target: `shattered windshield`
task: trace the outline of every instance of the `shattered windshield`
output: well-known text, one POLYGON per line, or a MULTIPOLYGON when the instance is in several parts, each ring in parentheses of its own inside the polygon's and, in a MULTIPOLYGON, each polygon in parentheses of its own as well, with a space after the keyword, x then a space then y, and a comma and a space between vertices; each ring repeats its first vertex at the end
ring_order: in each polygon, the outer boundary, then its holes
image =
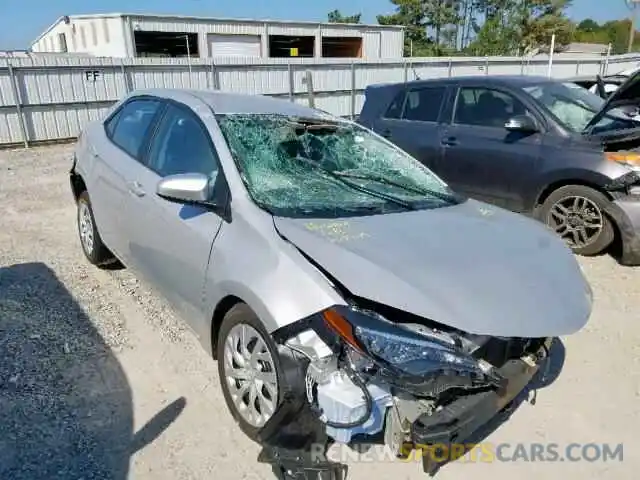
MULTIPOLYGON (((577 133, 582 133, 594 117, 604 106, 605 100, 599 96, 578 85, 569 82, 565 83, 548 82, 527 87, 523 89, 550 111, 561 123, 566 128, 577 133)), ((593 127, 593 133, 616 129, 628 129, 640 127, 640 122, 627 114, 622 110, 617 108, 609 110, 605 116, 593 127)))
POLYGON ((306 119, 277 115, 252 115, 229 114, 217 116, 218 122, 246 186, 254 201, 261 207, 275 215, 301 217, 335 217, 371 214, 440 207, 457 203, 459 199, 444 182, 411 156, 390 145, 359 125, 337 119, 306 119))

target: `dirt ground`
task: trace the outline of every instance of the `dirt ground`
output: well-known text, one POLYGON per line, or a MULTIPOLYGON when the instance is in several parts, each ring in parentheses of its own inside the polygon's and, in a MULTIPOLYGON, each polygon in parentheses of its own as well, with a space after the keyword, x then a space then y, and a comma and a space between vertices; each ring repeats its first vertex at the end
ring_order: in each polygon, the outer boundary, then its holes
MULTIPOLYGON (((90 266, 82 255, 75 228, 75 209, 67 181, 72 146, 57 146, 0 152, 0 479, 231 479, 272 479, 269 467, 255 461, 260 448, 248 440, 234 424, 226 408, 218 382, 216 366, 169 308, 126 270, 102 271, 90 266)), ((539 385, 535 405, 525 401, 485 439, 493 445, 503 444, 502 461, 488 461, 490 457, 451 463, 437 473, 438 480, 458 480, 472 475, 495 479, 633 479, 640 469, 640 268, 619 267, 610 257, 579 259, 594 289, 595 305, 592 319, 583 331, 556 344, 548 382, 539 385), (591 444, 587 459, 546 461, 532 458, 516 448, 532 449, 532 444, 555 445, 561 455, 573 444, 591 444), (598 458, 598 446, 624 444, 624 461, 598 458)), ((356 460, 353 452, 333 449, 334 459, 349 457, 350 479, 425 479, 420 463, 375 459, 371 453, 356 460)))

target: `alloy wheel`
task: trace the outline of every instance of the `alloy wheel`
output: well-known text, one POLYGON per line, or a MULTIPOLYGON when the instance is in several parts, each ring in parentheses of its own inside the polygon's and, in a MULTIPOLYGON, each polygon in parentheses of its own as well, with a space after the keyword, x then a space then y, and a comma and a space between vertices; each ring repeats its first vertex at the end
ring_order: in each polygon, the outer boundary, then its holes
POLYGON ((223 364, 225 379, 232 401, 239 415, 248 423, 254 427, 262 427, 271 417, 274 413, 278 402, 278 381, 273 357, 262 335, 252 326, 245 324, 238 324, 231 329, 225 341, 223 364))
POLYGON ((604 227, 604 220, 602 211, 595 202, 582 196, 569 196, 561 199, 552 206, 548 214, 547 223, 560 237, 564 239, 571 248, 583 248, 593 244, 601 233, 604 227))
POLYGON ((82 245, 86 253, 89 255, 93 252, 94 244, 94 232, 93 223, 90 210, 88 204, 85 202, 80 202, 78 209, 78 218, 79 232, 82 245))

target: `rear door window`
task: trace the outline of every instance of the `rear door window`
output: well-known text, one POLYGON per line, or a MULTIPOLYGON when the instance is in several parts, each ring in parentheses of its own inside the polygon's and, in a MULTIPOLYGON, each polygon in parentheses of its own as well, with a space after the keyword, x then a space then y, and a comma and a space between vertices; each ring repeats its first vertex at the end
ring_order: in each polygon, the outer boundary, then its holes
POLYGON ((111 131, 110 139, 114 143, 134 158, 139 158, 142 146, 146 139, 150 129, 159 110, 161 105, 160 100, 148 99, 138 99, 127 102, 112 118, 115 122, 114 126, 107 122, 106 129, 108 135, 111 131))
POLYGON ((435 86, 409 90, 404 104, 403 118, 407 120, 429 122, 437 122, 439 118, 440 113, 443 102, 446 96, 446 86, 435 86))

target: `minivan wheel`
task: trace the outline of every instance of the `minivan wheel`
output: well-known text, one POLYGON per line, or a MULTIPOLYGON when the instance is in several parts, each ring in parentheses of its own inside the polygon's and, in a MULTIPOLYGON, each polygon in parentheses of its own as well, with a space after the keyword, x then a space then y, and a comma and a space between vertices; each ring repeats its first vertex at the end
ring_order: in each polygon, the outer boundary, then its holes
POLYGON ((605 195, 592 188, 581 185, 569 185, 560 188, 551 193, 542 205, 540 213, 543 221, 566 242, 573 252, 579 255, 590 256, 602 253, 613 241, 615 237, 615 231, 612 223, 605 213, 605 207, 609 200, 605 195))
POLYGON ((256 442, 260 432, 278 409, 283 383, 282 368, 275 344, 254 312, 245 303, 235 305, 225 316, 220 327, 217 348, 218 370, 225 401, 233 417, 245 434, 256 442))
POLYGON ((98 231, 96 225, 89 197, 88 192, 84 191, 79 196, 77 202, 77 219, 78 231, 83 252, 88 260, 94 265, 104 265, 113 262, 114 258, 112 254, 103 243, 98 231))

